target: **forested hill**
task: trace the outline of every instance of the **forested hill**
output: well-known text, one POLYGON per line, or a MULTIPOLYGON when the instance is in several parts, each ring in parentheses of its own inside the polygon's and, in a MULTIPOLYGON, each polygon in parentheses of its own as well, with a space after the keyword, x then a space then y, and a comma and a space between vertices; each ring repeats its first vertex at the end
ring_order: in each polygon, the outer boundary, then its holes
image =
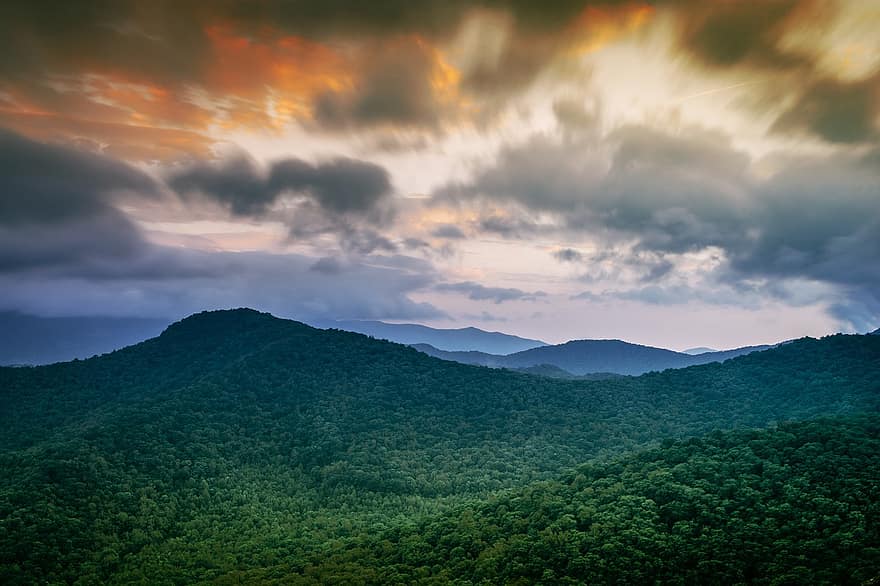
POLYGON ((841 336, 805 340, 716 364, 606 381, 563 381, 436 360, 411 348, 347 332, 322 330, 248 310, 202 313, 171 326, 158 338, 94 359, 32 368, 0 368, 0 570, 0 583, 108 582, 187 583, 200 580, 286 581, 286 574, 253 575, 255 568, 274 567, 283 559, 285 572, 302 573, 364 532, 405 524, 472 499, 553 476, 581 462, 671 437, 702 434, 713 429, 765 425, 787 420, 877 410, 880 403, 880 336, 841 336))
POLYGON ((876 416, 787 424, 771 431, 740 431, 674 443, 609 462, 582 466, 554 481, 534 484, 408 527, 365 538, 355 547, 335 553, 309 572, 314 584, 327 575, 346 583, 361 581, 378 584, 750 584, 875 584, 880 572, 880 418, 876 416))

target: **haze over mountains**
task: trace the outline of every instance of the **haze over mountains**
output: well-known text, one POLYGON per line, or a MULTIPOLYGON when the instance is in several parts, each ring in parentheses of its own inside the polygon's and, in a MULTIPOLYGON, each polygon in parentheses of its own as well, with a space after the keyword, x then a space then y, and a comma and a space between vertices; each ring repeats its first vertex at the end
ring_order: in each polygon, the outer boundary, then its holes
MULTIPOLYGON (((658 440, 704 434, 716 429, 773 426, 782 421, 877 412, 880 402, 880 337, 835 335, 821 340, 805 339, 721 363, 603 381, 554 380, 438 360, 408 347, 342 331, 318 329, 248 310, 201 313, 171 326, 157 338, 94 359, 33 368, 0 368, 0 534, 0 581, 12 584, 82 582, 90 583, 234 581, 312 584, 357 581, 370 584, 447 583, 452 575, 474 574, 461 563, 515 554, 514 534, 549 536, 544 525, 530 532, 523 522, 539 519, 527 509, 513 515, 511 530, 477 540, 440 563, 413 551, 406 561, 419 567, 391 574, 380 540, 394 540, 419 523, 456 510, 455 519, 490 518, 491 495, 515 487, 543 502, 544 484, 581 462, 655 444, 658 440), (475 497, 489 503, 466 512, 475 497)), ((774 541, 747 546, 759 564, 778 577, 794 563, 818 565, 812 570, 869 572, 879 567, 871 548, 875 536, 840 524, 870 512, 863 500, 844 505, 830 499, 825 506, 851 508, 828 526, 853 531, 852 546, 868 553, 856 559, 832 539, 821 542, 828 555, 771 567, 774 541)), ((561 576, 602 569, 620 578, 615 561, 623 552, 590 549, 595 559, 582 566, 580 550, 557 549, 552 566, 561 576)), ((538 505, 556 531, 586 531, 600 521, 586 507, 573 522, 551 501, 538 505)), ((723 488, 728 503, 782 495, 751 481, 723 488)), ((714 530, 725 516, 709 518, 683 501, 668 518, 714 530)), ((698 554, 701 534, 678 531, 677 551, 698 554)), ((618 483, 621 507, 640 502, 642 487, 618 483)), ((789 521, 790 531, 806 532, 822 512, 807 506, 804 519, 789 521)), ((442 546, 427 534, 404 541, 423 553, 442 546)), ((533 567, 511 561, 504 571, 531 583, 533 567)), ((629 577, 647 579, 653 566, 626 565, 629 577)), ((719 569, 694 566, 692 575, 705 581, 719 569)), ((659 533, 639 543, 658 545, 668 539, 659 533)), ((604 473, 613 485, 619 470, 611 463, 604 473)), ((817 436, 804 432, 804 440, 778 439, 805 445, 817 436)), ((767 529, 768 540, 785 539, 783 534, 767 529)), ((660 548, 646 559, 662 560, 660 548)), ((852 486, 835 491, 840 499, 852 486)), ((858 433, 874 433, 862 423, 858 433)))
POLYGON ((546 345, 546 342, 524 338, 499 332, 489 332, 473 327, 450 329, 441 329, 415 324, 397 324, 374 321, 346 320, 342 321, 316 321, 311 324, 323 328, 335 328, 367 335, 377 338, 409 345, 420 344, 428 344, 440 350, 455 351, 478 351, 493 354, 508 354, 546 345))
POLYGON ((725 351, 706 352, 694 355, 675 351, 629 343, 618 340, 577 340, 558 345, 545 346, 507 355, 495 355, 473 351, 469 352, 445 352, 426 344, 413 345, 417 349, 438 358, 464 363, 498 368, 523 369, 547 365, 561 370, 562 374, 584 375, 599 373, 609 373, 623 375, 638 375, 648 372, 724 361, 730 358, 771 348, 767 345, 747 347, 725 351))
POLYGON ((31 364, 43 364, 87 358, 137 343, 160 334, 168 324, 167 320, 143 318, 86 317, 41 317, 15 312, 0 312, 0 365, 31 364))
MULTIPOLYGON (((633 374, 722 360, 752 350, 764 349, 768 346, 762 346, 704 354, 698 359, 689 359, 677 352, 627 343, 598 340, 580 340, 553 346, 545 342, 499 332, 489 332, 473 327, 442 329, 416 324, 395 324, 376 321, 347 320, 343 321, 311 320, 315 327, 340 329, 412 346, 441 358, 471 364, 520 369, 546 364, 562 369, 561 376, 606 372, 622 374, 633 374), (533 353, 525 352, 545 346, 546 350, 533 353), (610 370, 595 370, 609 365, 610 370)), ((87 358, 109 352, 156 336, 169 324, 168 320, 143 318, 99 317, 70 317, 62 318, 42 317, 15 312, 0 312, 0 365, 34 365, 87 358)))

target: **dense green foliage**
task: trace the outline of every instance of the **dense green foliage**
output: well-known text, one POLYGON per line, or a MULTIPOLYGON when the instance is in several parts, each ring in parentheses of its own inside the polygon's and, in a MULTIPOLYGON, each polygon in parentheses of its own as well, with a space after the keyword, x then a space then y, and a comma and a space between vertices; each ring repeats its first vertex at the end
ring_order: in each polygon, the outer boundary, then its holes
POLYGON ((0 368, 0 583, 121 582, 268 581, 306 573, 341 552, 352 560, 351 547, 369 534, 404 526, 501 491, 552 478, 579 463, 671 437, 682 437, 741 426, 759 427, 789 420, 878 410, 880 398, 880 336, 842 336, 800 341, 719 364, 604 381, 563 381, 436 360, 410 348, 340 331, 324 331, 250 311, 204 313, 171 326, 161 337, 99 358, 36 368, 0 368))
POLYGON ((742 431, 683 441, 609 462, 582 466, 555 481, 538 483, 412 526, 396 529, 354 545, 307 571, 307 576, 331 576, 343 583, 358 583, 364 575, 381 584, 613 584, 643 584, 655 582, 675 584, 864 584, 880 575, 880 418, 874 416, 840 421, 828 420, 784 425, 773 431, 742 431))

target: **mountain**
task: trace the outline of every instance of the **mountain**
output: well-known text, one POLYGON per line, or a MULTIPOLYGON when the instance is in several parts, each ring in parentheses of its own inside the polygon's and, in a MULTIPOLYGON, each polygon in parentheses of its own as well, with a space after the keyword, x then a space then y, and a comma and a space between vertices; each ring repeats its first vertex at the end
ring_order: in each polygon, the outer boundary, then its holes
MULTIPOLYGON (((426 547, 444 551, 448 540, 412 534, 412 527, 480 501, 492 503, 510 490, 539 491, 570 468, 655 444, 664 439, 703 435, 717 429, 774 426, 783 421, 878 411, 880 400, 880 336, 842 336, 802 340, 719 363, 609 380, 556 380, 438 360, 408 347, 338 330, 323 330, 249 310, 200 313, 168 327, 159 337, 93 359, 30 368, 0 368, 0 578, 0 583, 343 583, 354 573, 363 584, 402 584, 415 582, 377 567, 352 562, 393 551, 393 535, 404 536, 414 563, 420 563, 426 547), (341 555, 344 566, 327 565, 341 555)), ((673 467, 669 474, 681 484, 682 507, 710 507, 697 490, 708 490, 702 480, 685 481, 673 467)), ((747 468, 758 480, 731 468, 731 483, 716 486, 728 496, 741 486, 760 488, 761 468, 747 468)), ((669 547, 700 547, 700 525, 680 525, 669 547)), ((476 542, 461 551, 453 547, 447 562, 467 572, 466 560, 480 552, 476 542)), ((498 555, 545 555, 510 542, 497 543, 498 555)), ((830 525, 847 516, 832 504, 818 500, 830 525)), ((622 497, 620 514, 642 515, 640 501, 622 497)), ((525 530, 538 519, 514 514, 505 521, 525 530)), ((814 500, 826 494, 809 483, 792 485, 814 500)), ((852 551, 873 552, 865 537, 851 539, 852 551)), ((544 510, 548 516, 566 510, 566 500, 552 501, 544 510)), ((560 526, 535 535, 542 540, 567 527, 568 517, 559 517, 560 526)), ((818 440, 803 457, 815 458, 827 444, 818 440)), ((596 487, 615 485, 613 466, 596 487)), ((504 582, 500 574, 480 577, 485 583, 504 582)), ((471 517, 462 514, 461 530, 469 531, 471 517)), ((561 541, 556 548, 561 556, 570 550, 561 541)), ((441 576, 432 583, 454 582, 441 576)))
POLYGON ((694 355, 614 340, 577 340, 558 345, 545 346, 507 355, 496 355, 479 352, 450 352, 441 350, 425 344, 417 344, 412 347, 434 357, 463 363, 498 368, 521 369, 544 365, 549 365, 573 375, 582 375, 598 373, 608 373, 622 375, 638 375, 648 372, 718 362, 757 351, 766 350, 770 346, 755 346, 723 351, 708 352, 694 355))
POLYGON ((694 347, 696 348, 691 348, 681 351, 682 353, 692 355, 697 355, 706 353, 711 352, 717 352, 717 350, 712 348, 704 347, 694 347))
POLYGON ((547 345, 545 342, 520 337, 499 332, 489 332, 473 327, 454 329, 441 329, 415 324, 395 324, 378 321, 351 321, 331 321, 313 322, 312 325, 322 328, 332 328, 359 333, 381 339, 409 345, 420 344, 427 344, 446 351, 479 351, 492 354, 507 354, 547 345))
POLYGON ((15 312, 0 312, 0 365, 34 365, 88 358, 140 342, 158 335, 169 324, 167 320, 139 318, 92 317, 41 317, 15 312))

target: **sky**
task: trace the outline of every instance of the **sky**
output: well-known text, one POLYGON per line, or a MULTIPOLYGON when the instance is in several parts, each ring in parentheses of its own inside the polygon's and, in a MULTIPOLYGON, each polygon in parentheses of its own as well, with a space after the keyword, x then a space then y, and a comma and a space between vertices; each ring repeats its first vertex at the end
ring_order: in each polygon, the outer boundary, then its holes
POLYGON ((47 316, 143 316, 175 319, 205 309, 246 306, 301 320, 374 319, 449 327, 473 326, 556 342, 579 338, 613 338, 680 349, 696 346, 723 348, 839 332, 866 332, 880 323, 880 2, 791 0, 741 1, 436 0, 164 1, 99 0, 68 3, 6 0, 0 17, 0 308, 47 316))

